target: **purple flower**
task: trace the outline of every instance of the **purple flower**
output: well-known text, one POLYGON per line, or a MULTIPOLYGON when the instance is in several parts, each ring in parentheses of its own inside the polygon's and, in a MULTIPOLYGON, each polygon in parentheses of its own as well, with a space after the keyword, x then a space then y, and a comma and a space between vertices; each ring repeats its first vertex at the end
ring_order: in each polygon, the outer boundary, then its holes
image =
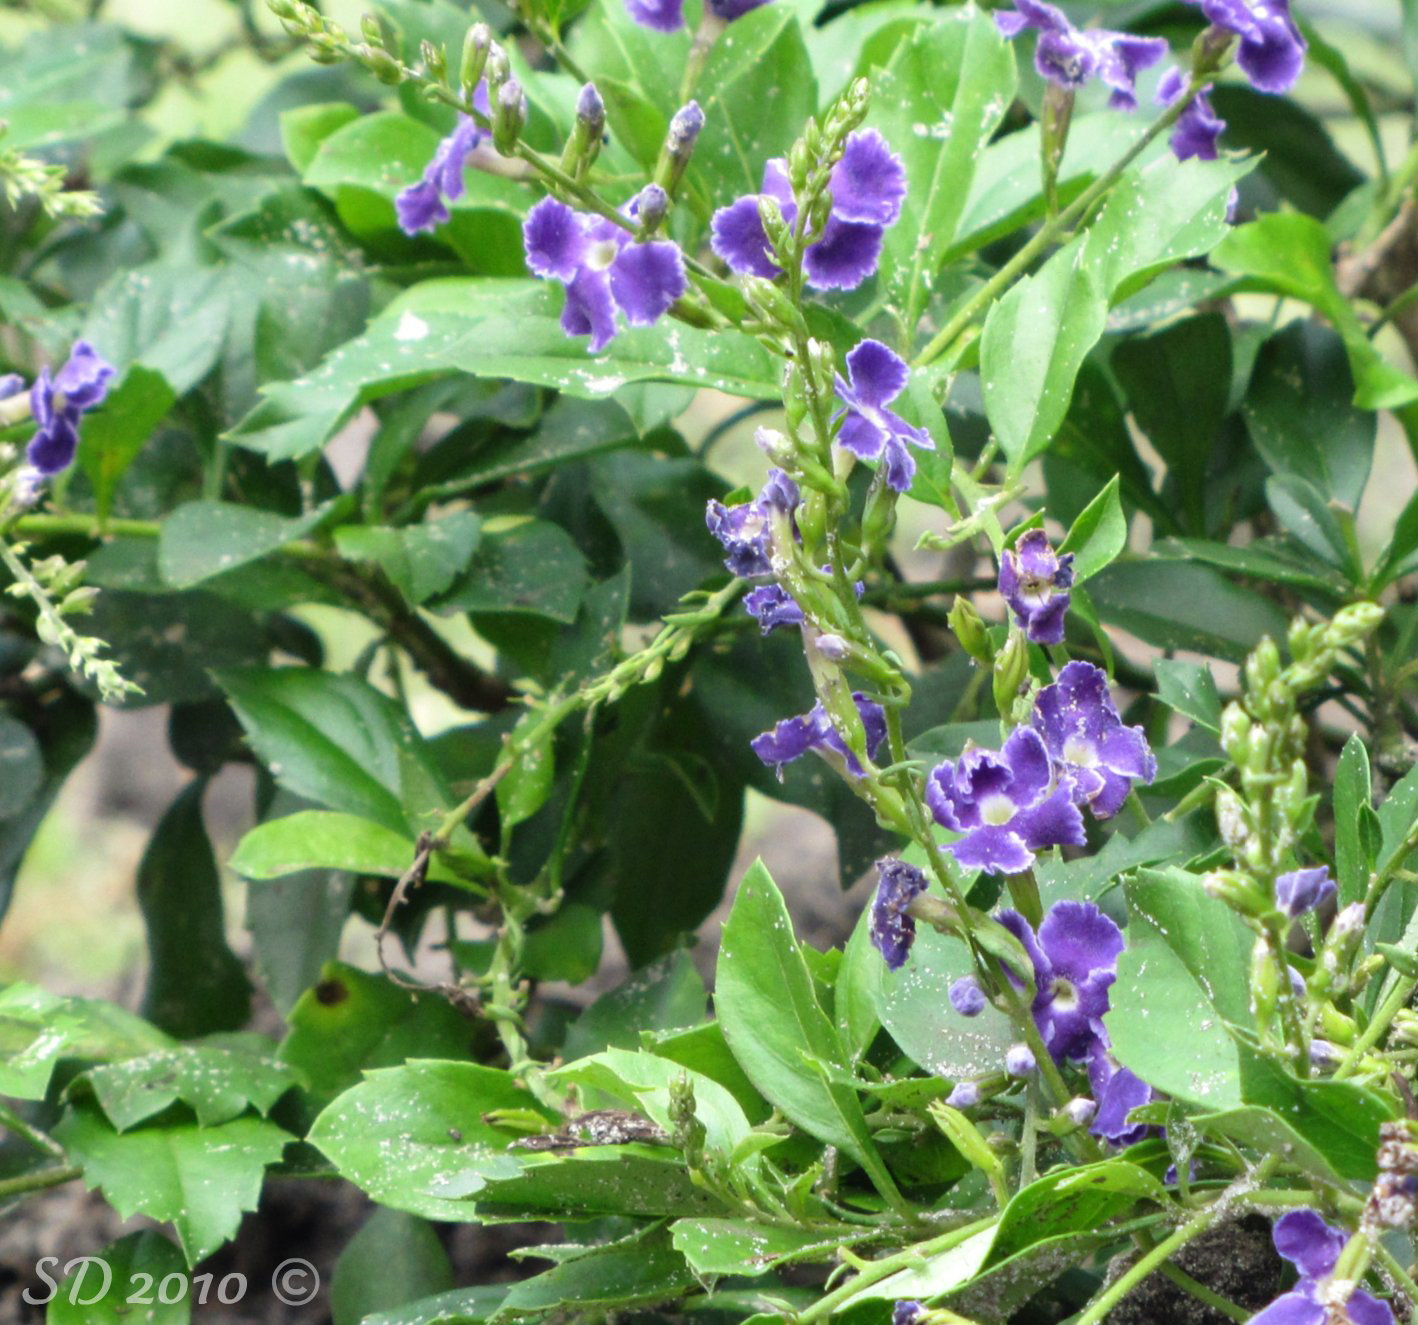
POLYGON ((1056 780, 1043 739, 1032 728, 1020 727, 1013 732, 1000 752, 970 747, 955 761, 944 761, 932 770, 927 780, 925 797, 938 823, 963 835, 949 847, 962 865, 990 873, 1018 873, 1033 865, 1035 851, 1052 845, 1085 843, 1084 825, 1067 780, 1056 780))
POLYGON ((1288 0, 1187 0, 1199 4, 1209 23, 1240 37, 1237 64, 1259 91, 1276 94, 1288 91, 1297 80, 1303 66, 1307 43, 1290 13, 1288 0))
POLYGON ((1055 1061, 1089 1058, 1106 1039, 1101 1018, 1109 1009, 1109 989, 1116 977, 1117 958, 1125 946, 1121 930, 1092 902, 1062 901, 1054 905, 1040 926, 1037 936, 1022 915, 1010 909, 1000 913, 998 919, 1023 945, 1032 964, 1036 991, 1031 1011, 1045 1043, 1055 1061))
POLYGON ((926 877, 919 869, 901 860, 887 857, 876 861, 879 881, 872 908, 870 927, 870 939, 881 954, 889 970, 899 970, 906 961, 916 934, 915 920, 908 912, 909 904, 927 888, 926 877))
POLYGON ((1128 1115, 1134 1109, 1151 1102, 1156 1092, 1131 1071, 1116 1064, 1109 1055, 1107 1039, 1104 1033, 1094 1043, 1089 1054, 1088 1071, 1098 1108, 1090 1131, 1118 1147, 1131 1145, 1143 1139, 1152 1129, 1146 1124, 1128 1122, 1128 1115))
POLYGON ((933 451, 934 442, 926 430, 912 426, 887 407, 906 389, 910 371, 905 361, 883 343, 869 338, 859 343, 846 357, 849 381, 836 374, 836 392, 845 405, 835 418, 845 417, 837 442, 863 460, 884 456, 887 483, 896 492, 905 492, 911 487, 916 467, 906 443, 933 451))
POLYGON ((731 22, 741 17, 752 10, 770 1, 768 0, 708 0, 708 7, 717 17, 725 22, 731 22))
MULTIPOLYGON (((455 128, 442 140, 419 182, 407 187, 396 196, 395 203, 398 224, 406 236, 433 229, 449 220, 451 214, 446 204, 462 197, 465 191, 463 173, 467 157, 489 137, 470 116, 460 114, 455 128)), ((491 113, 486 83, 480 81, 474 95, 474 105, 479 112, 490 117, 491 113)))
POLYGON ((68 360, 52 378, 47 365, 31 388, 31 410, 38 429, 28 444, 26 457, 30 468, 41 478, 53 477, 71 465, 76 452, 81 415, 101 403, 107 396, 115 369, 103 359, 89 342, 80 339, 73 345, 68 360))
POLYGON ((683 0, 626 0, 627 11, 632 19, 641 26, 664 33, 675 32, 684 27, 683 0))
POLYGON ((23 377, 18 374, 12 373, 0 376, 0 400, 7 399, 19 394, 24 390, 25 383, 23 377))
POLYGON ((948 992, 949 1001, 956 1012, 964 1017, 972 1018, 980 1014, 987 1004, 987 999, 974 976, 966 975, 955 980, 950 986, 948 992))
POLYGON ((1348 1239, 1342 1230, 1329 1225, 1314 1210, 1301 1209, 1288 1212, 1274 1225, 1273 1236, 1276 1251, 1296 1267, 1301 1276, 1295 1287, 1251 1318, 1251 1325, 1323 1325, 1332 1319, 1344 1318, 1358 1325, 1394 1325, 1394 1315, 1388 1304, 1360 1289, 1354 1289, 1344 1303, 1344 1316, 1332 1315, 1328 1281, 1348 1239))
POLYGON ((615 312, 618 307, 632 326, 652 326, 685 292, 687 285, 682 255, 677 245, 668 241, 633 242, 629 232, 605 217, 580 213, 550 196, 533 207, 524 224, 524 242, 528 266, 538 277, 561 280, 566 288, 566 302, 561 321, 568 335, 591 335, 589 350, 596 354, 617 335, 615 312))
MULTIPOLYGON (((861 777, 865 773, 857 757, 846 747, 822 704, 818 703, 806 714, 780 721, 773 729, 758 736, 751 743, 752 750, 767 765, 774 768, 781 779, 783 766, 812 751, 839 758, 852 776, 861 777)), ((886 735, 886 717, 882 707, 858 692, 852 696, 866 732, 868 758, 874 758, 886 735)))
POLYGON ((1028 27, 1040 31, 1034 60, 1040 76, 1064 88, 1076 88, 1097 77, 1112 89, 1110 106, 1132 110, 1137 104, 1135 86, 1136 74, 1162 60, 1168 49, 1165 39, 1138 37, 1102 29, 1078 30, 1061 10, 1040 0, 1016 0, 1016 12, 996 12, 996 24, 1003 35, 1012 38, 1028 27))
POLYGON ((1141 727, 1124 727, 1110 695, 1107 676, 1102 669, 1088 662, 1074 661, 1065 665, 1056 682, 1042 689, 1036 698, 1031 725, 1040 733, 1054 763, 1066 770, 1078 803, 1088 803, 1095 817, 1106 818, 1117 812, 1125 800, 1133 782, 1151 783, 1156 773, 1157 764, 1141 727))
POLYGON ((805 617, 802 609, 793 597, 777 583, 757 586, 747 594, 743 600, 746 610, 758 621, 763 635, 767 635, 777 628, 803 624, 805 617))
POLYGON ((1074 581, 1073 554, 1056 555, 1043 530, 1033 529, 1023 534, 1012 549, 1006 549, 1001 557, 998 581, 999 591, 1011 608, 1018 626, 1024 629, 1030 641, 1042 644, 1059 644, 1064 638, 1064 619, 1071 600, 1070 589, 1074 581))
MULTIPOLYGON (((726 552, 725 567, 735 575, 746 579, 773 574, 772 516, 775 510, 790 515, 800 502, 800 491, 796 483, 781 470, 772 469, 762 490, 754 501, 726 507, 717 500, 710 500, 706 509, 706 523, 711 534, 723 545, 726 552)), ((764 623, 764 634, 773 627, 764 623)), ((759 612, 750 606, 752 614, 759 617, 759 612)), ((785 605, 778 605, 778 611, 786 610, 785 605)), ((765 603, 765 610, 771 607, 772 603, 765 603)))
POLYGON ((892 1325, 915 1325, 924 1313, 923 1304, 917 1300, 901 1300, 894 1304, 892 1315, 892 1325))
MULTIPOLYGON (((1170 142, 1176 158, 1181 162, 1194 157, 1203 160, 1215 160, 1218 156, 1217 141, 1227 125, 1216 114, 1208 98, 1212 87, 1208 83, 1183 111, 1174 127, 1170 142)), ((1155 99, 1159 105, 1172 105, 1188 86, 1188 79, 1175 65, 1163 75, 1158 85, 1155 99)))
POLYGON ((1336 894, 1337 886, 1331 877, 1327 867, 1319 866, 1285 873, 1277 878, 1275 888, 1277 904, 1293 919, 1323 904, 1336 894))
MULTIPOLYGON (((819 289, 854 289, 876 271, 886 228, 898 220, 907 187, 903 165, 876 129, 850 133, 843 156, 834 168, 830 183, 832 207, 823 236, 804 253, 804 271, 809 284, 819 289)), ((735 271, 771 280, 781 275, 759 213, 759 198, 765 195, 775 199, 790 226, 796 219, 797 208, 784 158, 773 158, 765 164, 761 195, 749 195, 714 213, 711 242, 715 252, 735 271)))
POLYGON ((1027 1045, 1019 1043, 1010 1046, 1005 1055, 1005 1069, 1008 1075, 1020 1078, 1027 1077, 1037 1070, 1037 1059, 1027 1045))

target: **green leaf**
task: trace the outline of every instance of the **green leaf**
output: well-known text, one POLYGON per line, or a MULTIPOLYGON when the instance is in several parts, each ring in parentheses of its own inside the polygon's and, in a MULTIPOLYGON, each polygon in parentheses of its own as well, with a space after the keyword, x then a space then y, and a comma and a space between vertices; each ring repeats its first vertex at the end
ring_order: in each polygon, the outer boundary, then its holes
POLYGON ((522 1160, 521 1174, 511 1178, 483 1177, 475 1172, 467 1184, 476 1201, 476 1217, 485 1222, 530 1219, 566 1220, 618 1215, 640 1218, 718 1215, 728 1213, 718 1199, 694 1183, 676 1152, 636 1145, 582 1148, 572 1156, 522 1160))
POLYGON ((748 1219, 678 1219, 669 1228, 674 1246, 700 1276, 742 1275, 754 1277, 799 1260, 827 1259, 837 1247, 850 1245, 866 1236, 862 1231, 845 1225, 830 1233, 818 1229, 794 1228, 758 1223, 748 1219))
POLYGON ((1266 499, 1279 524, 1312 555, 1340 569, 1352 583, 1361 581, 1364 573, 1356 549, 1349 544, 1334 511, 1321 493, 1305 480, 1292 473, 1270 477, 1265 484, 1266 499))
POLYGON ((1235 1107, 1243 1103, 1237 1045, 1227 1025, 1247 1026, 1250 1022, 1248 977, 1252 939, 1231 909, 1205 893, 1197 877, 1178 870, 1142 870, 1125 883, 1129 912, 1127 946, 1119 959, 1117 979, 1105 1021, 1117 1059, 1150 1085, 1181 1100, 1213 1108, 1235 1107))
POLYGON ((1220 697, 1209 667, 1205 664, 1159 658, 1154 660, 1158 697, 1175 712, 1214 733, 1219 734, 1222 707, 1220 697))
MULTIPOLYGON (((501 827, 504 834, 520 823, 532 817, 546 802, 550 794, 556 771, 554 747, 554 731, 546 730, 533 747, 521 747, 521 752, 509 771, 498 784, 495 792, 501 827)), ((525 732, 544 720, 537 710, 528 710, 518 722, 509 739, 513 741, 525 738, 525 732)))
POLYGON ((548 520, 520 521, 508 527, 485 527, 483 539, 465 574, 458 578, 447 592, 432 605, 434 610, 447 615, 456 611, 526 614, 569 624, 574 621, 589 579, 582 553, 564 529, 548 520))
POLYGON ((242 964, 227 944, 220 876, 202 818, 202 798, 207 782, 199 778, 178 795, 159 823, 137 868, 137 894, 147 931, 150 970, 142 1009, 149 1021, 182 1038, 243 1027, 250 1016, 250 984, 242 964))
POLYGON ((481 1325, 496 1315, 507 1292, 507 1284, 494 1284, 455 1290, 419 1299, 394 1310, 367 1316, 361 1325, 481 1325))
POLYGON ((173 1040, 152 1025, 114 1005, 100 1001, 56 996, 34 985, 14 983, 0 991, 0 1096, 24 1100, 41 1100, 46 1096, 54 1069, 62 1060, 97 1061, 116 1060, 172 1046, 173 1040))
POLYGON ((282 146, 288 160, 297 173, 302 174, 308 169, 322 142, 337 130, 359 118, 360 110, 349 102, 330 102, 297 106, 282 112, 279 119, 282 146))
POLYGON ((436 1231, 424 1220, 396 1210, 376 1209, 346 1246, 335 1265, 330 1288, 330 1307, 333 1325, 360 1325, 373 1313, 401 1306, 420 1295, 452 1289, 454 1277, 450 1262, 436 1231))
POLYGON ((1236 661, 1243 659, 1265 634, 1283 640, 1288 625, 1286 614, 1270 599, 1233 584, 1206 566, 1152 558, 1116 562, 1098 575, 1088 588, 1101 618, 1159 648, 1184 649, 1236 661))
MULTIPOLYGON (((409 868, 416 854, 414 841, 379 824, 353 815, 327 811, 302 811, 263 822, 245 834, 228 863, 231 869, 249 879, 267 880, 309 869, 339 870, 399 879, 409 868)), ((443 865, 435 855, 429 862, 427 877, 435 881, 459 883, 462 877, 443 865)))
POLYGON ((46 1325, 188 1325, 191 1319, 191 1285, 184 1256, 170 1240, 152 1229, 131 1233, 107 1246, 64 1278, 50 1302, 45 1315, 46 1325), (173 1276, 182 1280, 182 1294, 177 1295, 171 1283, 173 1276), (106 1281, 101 1265, 110 1271, 106 1281))
POLYGON ((217 675, 255 751, 286 789, 337 810, 371 820, 413 841, 429 815, 452 807, 451 793, 403 709, 356 676, 297 668, 228 670, 217 675))
POLYGON ((178 588, 188 588, 223 572, 250 563, 305 535, 324 516, 324 512, 289 520, 272 513, 236 503, 212 501, 193 501, 178 506, 163 521, 158 550, 158 566, 163 579, 178 588))
POLYGON ((1119 477, 1115 475, 1109 482, 1077 517, 1058 551, 1074 553, 1074 583, 1082 583, 1113 561, 1127 545, 1127 520, 1122 508, 1119 492, 1119 477))
POLYGON ((333 961, 322 968, 320 981, 303 995, 289 1014, 289 1032, 279 1048, 279 1058, 303 1074, 313 1095, 330 1098, 358 1082, 363 1071, 392 1066, 417 1056, 453 1058, 466 1055, 471 1042, 468 1022, 445 1001, 433 998, 421 999, 384 978, 333 961))
POLYGON ((932 294, 943 257, 957 235, 981 153, 1014 98, 1016 78, 1013 53, 987 12, 963 8, 935 12, 932 22, 919 25, 899 43, 885 68, 874 72, 870 120, 901 155, 909 183, 899 223, 888 231, 883 249, 882 282, 890 299, 903 313, 906 326, 914 326, 932 294))
POLYGON ((699 83, 699 98, 706 118, 689 167, 692 182, 709 199, 720 204, 740 195, 757 192, 762 186, 763 167, 768 158, 786 155, 805 120, 817 109, 817 87, 798 21, 788 5, 764 5, 738 18, 731 32, 712 46, 699 83))
POLYGON ((84 420, 77 459, 94 488, 96 510, 101 521, 108 516, 116 486, 175 402, 175 393, 162 374, 140 364, 132 364, 119 384, 111 391, 102 408, 84 420))
POLYGON ((820 1006, 781 895, 761 861, 745 875, 723 929, 716 978, 716 1009, 731 1049, 750 1080, 785 1116, 817 1139, 836 1146, 861 1164, 884 1197, 896 1198, 895 1185, 876 1152, 854 1090, 821 1076, 809 1058, 846 1073, 847 1055, 837 1031, 820 1006))
POLYGON ((1077 372, 1105 329, 1109 304, 1134 292, 1159 271, 1187 257, 1206 251, 1227 232, 1226 207, 1234 181, 1253 167, 1249 163, 1188 161, 1180 164, 1168 156, 1126 173, 1087 232, 1052 256, 1037 273, 1020 281, 989 310, 980 348, 982 389, 988 418, 1014 470, 1046 448, 1066 416, 1077 372))
POLYGON ((502 1312, 509 1317, 553 1310, 573 1304, 577 1310, 616 1310, 648 1305, 680 1297, 698 1284, 694 1275, 673 1245, 667 1229, 656 1227, 607 1246, 594 1248, 513 1286, 507 1293, 502 1312))
POLYGON ((173 1224, 189 1266, 198 1263, 236 1233, 243 1211, 256 1209, 266 1166, 277 1161, 291 1135, 267 1120, 243 1116, 210 1129, 184 1123, 117 1133, 95 1109, 82 1105, 63 1117, 54 1132, 73 1162, 83 1169, 83 1183, 91 1190, 101 1188, 105 1198, 124 1219, 138 1213, 173 1224))
POLYGON ((833 1007, 845 1048, 854 1060, 860 1058, 870 1047, 881 1025, 878 1012, 882 983, 889 976, 879 954, 871 942, 869 924, 857 923, 845 947, 833 990, 833 1007))
POLYGON ((1299 213, 1269 213, 1246 225, 1235 227, 1210 255, 1214 267, 1250 278, 1250 287, 1281 294, 1307 302, 1329 319, 1344 343, 1356 385, 1355 404, 1365 409, 1395 408, 1418 399, 1418 381, 1385 361, 1369 339, 1350 302, 1340 292, 1334 278, 1329 235, 1319 221, 1299 213))
POLYGON ((213 1127, 242 1115, 250 1105, 264 1115, 295 1082, 293 1073, 275 1060, 214 1045, 195 1044, 156 1052, 90 1069, 83 1078, 92 1088, 105 1114, 118 1132, 126 1131, 180 1100, 194 1110, 200 1127, 213 1127))
POLYGON ((488 1177, 515 1178, 521 1163, 506 1147, 515 1134, 493 1126, 485 1118, 496 1109, 537 1110, 537 1101, 505 1072, 471 1063, 420 1060, 367 1073, 365 1080, 338 1096, 317 1118, 308 1137, 347 1178, 383 1205, 432 1219, 463 1222, 474 1217, 473 1205, 463 1198, 476 1192, 488 1177))
POLYGON ((455 579, 466 570, 481 540, 482 522, 477 513, 462 511, 404 528, 348 526, 334 530, 336 548, 348 560, 373 562, 381 568, 412 606, 417 606, 448 589, 455 579))
POLYGON ((1387 797, 1377 811, 1382 837, 1382 844, 1376 867, 1382 872, 1404 852, 1410 837, 1418 827, 1418 765, 1408 771, 1400 781, 1391 788, 1387 797))
POLYGON ((1363 899, 1375 861, 1366 849, 1360 825, 1361 811, 1371 806, 1372 789, 1368 752, 1360 736, 1354 732, 1347 740, 1337 765, 1333 785, 1333 803, 1335 830, 1335 869, 1339 890, 1338 905, 1342 907, 1363 899))
POLYGON ((1155 543, 1152 550, 1156 555, 1194 560, 1254 579, 1293 585, 1333 598, 1344 598, 1352 591, 1346 579, 1330 566, 1318 562, 1284 539, 1259 539, 1243 548, 1202 539, 1170 538, 1155 543))
POLYGON ((1372 576, 1372 582, 1375 590, 1382 588, 1404 575, 1411 573, 1418 562, 1414 552, 1418 552, 1418 493, 1407 503, 1395 522, 1389 542, 1379 557, 1372 576))

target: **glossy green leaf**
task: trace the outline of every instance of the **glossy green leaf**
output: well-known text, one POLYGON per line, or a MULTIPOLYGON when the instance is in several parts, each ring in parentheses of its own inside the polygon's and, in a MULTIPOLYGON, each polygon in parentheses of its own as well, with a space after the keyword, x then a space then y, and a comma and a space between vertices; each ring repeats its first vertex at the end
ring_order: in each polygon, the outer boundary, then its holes
POLYGON ((487 528, 468 569, 432 607, 443 614, 458 611, 524 614, 569 623, 574 620, 589 578, 583 556, 565 530, 549 521, 518 521, 502 527, 487 528))
POLYGON ((1333 789, 1333 803, 1335 830, 1335 872, 1339 890, 1340 907, 1362 899, 1375 862, 1367 850, 1361 828, 1361 810, 1370 806, 1372 793, 1368 751, 1360 736, 1354 732, 1346 741, 1335 771, 1333 789))
POLYGON ((330 1281, 330 1308, 333 1325, 361 1325, 371 1314, 400 1306, 419 1296, 451 1290, 454 1280, 451 1264, 436 1231, 424 1220, 397 1210, 375 1209, 341 1253, 330 1281))
POLYGON ((45 1313, 45 1325, 187 1325, 192 1318, 191 1283, 183 1253, 167 1238, 155 1230, 146 1229, 123 1236, 80 1264, 61 1281, 45 1313))
POLYGON ((1294 212, 1269 214, 1231 231, 1210 256, 1213 264, 1222 270, 1248 277, 1256 287, 1305 301, 1331 321, 1344 343, 1356 385, 1355 404, 1367 409, 1395 408, 1418 399, 1418 381, 1383 359, 1370 340, 1349 302, 1339 292, 1332 269, 1330 240, 1323 226, 1313 218, 1294 212))
POLYGON ((664 1031, 698 1024, 706 1014, 707 996, 704 985, 687 953, 681 949, 630 975, 623 983, 601 995, 580 1015, 569 1030, 562 1052, 570 1061, 606 1048, 632 1049, 638 1047, 642 1031, 664 1031))
POLYGON ((200 1126, 213 1127, 237 1117, 253 1106, 263 1116, 297 1080, 290 1069, 270 1058, 208 1044, 194 1044, 175 1049, 163 1050, 90 1069, 84 1077, 112 1125, 121 1133, 157 1114, 179 1100, 192 1107, 200 1126))
POLYGON ((720 1201, 691 1179, 678 1155, 662 1147, 628 1146, 584 1147, 571 1156, 521 1160, 522 1170, 516 1177, 485 1177, 475 1170, 470 1179, 450 1178, 450 1189, 467 1188, 476 1203, 477 1217, 484 1220, 575 1219, 627 1214, 636 1218, 717 1216, 728 1213, 720 1201))
POLYGON ((340 1094, 317 1118, 308 1137, 347 1178, 383 1205, 432 1219, 455 1221, 473 1218, 473 1206, 465 1200, 488 1177, 515 1177, 520 1161, 506 1147, 516 1135, 488 1123, 487 1114, 500 1109, 537 1109, 536 1100, 504 1072, 471 1063, 415 1060, 401 1066, 369 1071, 364 1081, 340 1094))
POLYGON ((1158 697, 1175 712, 1214 733, 1219 734, 1222 708, 1220 697, 1209 667, 1205 664, 1159 658, 1154 660, 1158 697))
POLYGON ((375 563, 388 577, 410 605, 417 606, 446 590, 467 568, 481 540, 482 522, 474 512, 462 511, 404 528, 348 526, 334 530, 335 546, 346 559, 375 563))
POLYGON ((732 1051, 754 1086, 792 1121, 818 1139, 837 1146, 861 1164, 884 1195, 895 1197, 895 1186, 874 1148, 855 1091, 821 1075, 810 1059, 842 1071, 848 1058, 838 1033, 819 1005, 783 899, 760 861, 741 880, 732 910, 723 927, 716 982, 716 1010, 732 1051))
POLYGON ((233 502, 195 501, 178 506, 163 522, 158 549, 158 566, 164 581, 178 588, 188 588, 221 573, 259 559, 309 532, 321 515, 290 519, 233 502))
POLYGON ((1122 508, 1119 493, 1119 478, 1115 475, 1074 521, 1058 551, 1074 553, 1074 583, 1082 583, 1113 561, 1125 549, 1127 541, 1127 520, 1122 508))
POLYGON ((592 1248, 510 1288, 502 1309, 509 1316, 553 1310, 573 1302, 578 1309, 600 1310, 629 1309, 674 1300, 698 1285, 695 1276, 673 1244, 667 1230, 657 1227, 603 1247, 592 1248))
POLYGON ((759 1276, 781 1266, 803 1260, 827 1259, 837 1247, 850 1244, 864 1237, 862 1231, 843 1226, 826 1235, 822 1230, 758 1223, 748 1219, 679 1219, 670 1226, 671 1242, 700 1276, 734 1275, 759 1276))
POLYGON ((116 486, 175 402, 175 393, 161 373, 140 364, 132 364, 118 385, 111 391, 102 408, 85 421, 81 432, 78 461, 94 488, 96 509, 101 519, 110 512, 116 486))
POLYGON ((145 1127, 122 1133, 115 1131, 94 1108, 79 1106, 64 1117, 54 1132, 73 1162, 82 1168, 85 1187, 102 1190, 106 1200, 125 1218, 138 1213, 173 1225, 189 1265, 195 1265, 236 1233, 243 1212, 257 1208, 265 1167, 279 1159, 291 1135, 265 1119, 242 1117, 208 1129, 190 1124, 145 1127))

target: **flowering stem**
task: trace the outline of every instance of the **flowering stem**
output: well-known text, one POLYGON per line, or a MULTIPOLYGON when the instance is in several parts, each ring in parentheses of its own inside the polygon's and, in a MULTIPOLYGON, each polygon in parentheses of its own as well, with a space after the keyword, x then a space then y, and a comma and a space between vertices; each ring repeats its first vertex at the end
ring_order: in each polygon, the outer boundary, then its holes
POLYGON ((1205 81, 1194 74, 1185 91, 1146 130, 1115 164, 1065 208, 1040 228, 1029 242, 974 294, 967 300, 915 358, 912 367, 921 368, 933 362, 949 349, 975 318, 1024 273, 1039 255, 1087 213, 1117 182, 1125 171, 1155 140, 1172 127, 1201 91, 1205 81))
POLYGON ((1380 1273, 1390 1276, 1408 1299, 1410 1307, 1418 1307, 1418 1287, 1409 1271, 1404 1270, 1398 1261, 1380 1239, 1375 1243, 1374 1252, 1380 1267, 1380 1273))

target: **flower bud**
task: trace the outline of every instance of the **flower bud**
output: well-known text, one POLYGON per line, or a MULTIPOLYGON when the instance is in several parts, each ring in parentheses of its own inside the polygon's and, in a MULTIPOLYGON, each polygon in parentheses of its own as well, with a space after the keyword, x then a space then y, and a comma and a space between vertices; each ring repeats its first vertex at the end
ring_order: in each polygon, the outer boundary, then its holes
POLYGON ((1271 637, 1265 636, 1258 644, 1246 661, 1245 670, 1248 685, 1252 693, 1259 695, 1265 693, 1280 674, 1280 658, 1278 649, 1271 637))
POLYGON ((489 48, 485 63, 485 75, 491 91, 497 91, 511 76, 511 66, 505 49, 493 42, 489 48))
MULTIPOLYGON (((374 45, 383 47, 386 43, 385 35, 381 24, 377 16, 371 13, 364 13, 360 19, 360 30, 364 40, 374 45)), ((269 5, 272 10, 286 16, 274 3, 269 5)))
POLYGON ((1005 1070, 1010 1076, 1022 1078, 1032 1075, 1037 1069, 1037 1061, 1034 1054, 1026 1044, 1018 1043, 1010 1046, 1005 1055, 1005 1070))
POLYGON ((1075 1127, 1081 1128, 1088 1125, 1096 1114, 1097 1106, 1094 1100, 1086 1097, 1080 1096, 1069 1101, 1064 1107, 1062 1112, 1075 1127))
POLYGON ((851 651, 848 643, 842 636, 829 632, 817 636, 814 643, 817 650, 823 657, 833 662, 840 663, 848 657, 851 651))
POLYGON ((492 45, 492 34, 487 24, 479 22, 471 26, 465 35, 461 57, 459 79, 464 97, 471 99, 486 67, 492 45))
POLYGON ((1333 649, 1342 649, 1359 643, 1375 630, 1383 619, 1384 610, 1379 604, 1371 602, 1361 602, 1348 605, 1340 609, 1330 624, 1327 633, 1327 641, 1333 649))
POLYGON ((605 123, 605 104, 595 84, 588 82, 582 88, 577 98, 575 120, 561 157, 561 169, 578 179, 584 178, 598 155, 604 139, 605 123))
POLYGON ((493 116, 493 131, 494 145, 503 156, 512 155, 527 119, 527 102, 520 83, 510 76, 498 89, 493 116))
POLYGON ((766 235, 775 251, 781 255, 786 253, 791 242, 791 231, 785 220, 780 206, 777 200, 768 194, 761 194, 758 198, 759 215, 766 235))
POLYGON ((1210 895, 1244 916, 1258 917, 1270 910, 1270 903, 1256 882, 1248 875, 1235 871, 1217 870, 1204 875, 1202 879, 1202 888, 1210 895))
POLYGON ((1239 852, 1250 838, 1252 830, 1247 809, 1243 801, 1231 787, 1223 784, 1217 787, 1215 808, 1218 830, 1223 841, 1234 851, 1239 852))
POLYGON ((677 111, 671 120, 656 171, 656 179, 672 196, 676 190, 690 159, 705 122, 704 112, 696 101, 691 100, 677 111))
POLYGON ((420 52, 423 65, 429 76, 440 83, 446 83, 447 67, 447 60, 444 48, 428 39, 424 39, 420 45, 420 52))
POLYGON ((946 1101, 949 1106, 956 1109, 967 1109, 977 1106, 981 1099, 981 1093, 977 1084, 972 1081, 963 1081, 956 1083, 946 1101))
POLYGON ((657 184, 650 182, 636 196, 632 203, 632 213, 639 223, 641 236, 646 237, 653 235, 667 215, 669 207, 669 198, 664 189, 657 184))
POLYGON ((1012 630, 1002 652, 996 656, 992 681, 993 695, 998 712, 1007 718, 1029 673, 1028 647, 1024 634, 1018 630, 1012 630))
POLYGON ((1250 984, 1252 1006, 1255 1012, 1257 1028, 1264 1039, 1274 1030, 1278 1006, 1283 980, 1288 984, 1288 978, 1280 971, 1274 955, 1265 939, 1258 938, 1253 948, 1250 984))
POLYGON ((1253 724, 1251 718, 1239 704, 1235 702, 1228 704, 1222 715, 1220 731, 1220 742, 1223 749, 1233 762, 1239 766, 1247 761, 1249 750, 1249 739, 1253 724))
POLYGON ((994 661, 994 652, 984 622, 972 604, 962 596, 957 596, 948 616, 948 624, 967 655, 984 666, 991 666, 994 661))
POLYGON ((355 48, 354 52, 360 64, 370 71, 381 83, 391 86, 397 85, 403 81, 404 73, 398 61, 383 48, 364 44, 355 48))

